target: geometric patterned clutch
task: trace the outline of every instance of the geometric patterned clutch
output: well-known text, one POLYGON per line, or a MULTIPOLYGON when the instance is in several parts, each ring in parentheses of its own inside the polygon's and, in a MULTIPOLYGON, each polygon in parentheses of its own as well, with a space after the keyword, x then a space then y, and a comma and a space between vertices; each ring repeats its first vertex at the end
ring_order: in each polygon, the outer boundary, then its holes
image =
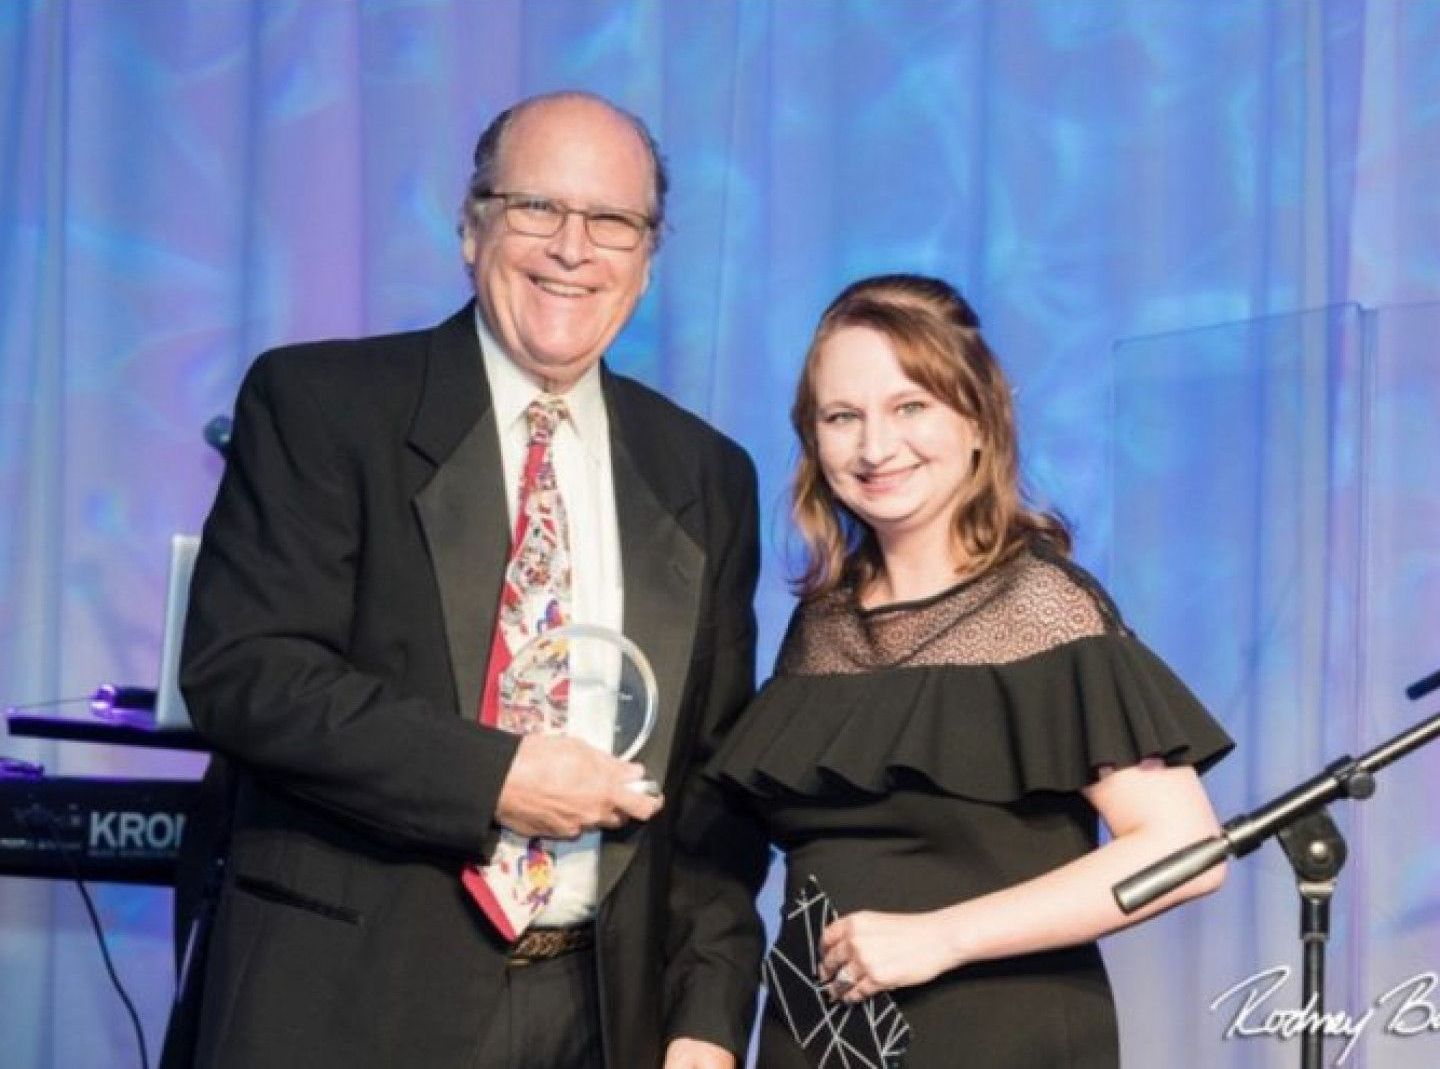
POLYGON ((812 874, 793 900, 785 905, 778 937, 766 957, 761 970, 772 1001, 776 1004, 795 1039, 807 1053, 815 1069, 901 1069, 909 1043, 910 1029, 890 994, 884 991, 857 1004, 829 1000, 817 977, 821 958, 819 946, 823 928, 839 917, 833 905, 812 874))

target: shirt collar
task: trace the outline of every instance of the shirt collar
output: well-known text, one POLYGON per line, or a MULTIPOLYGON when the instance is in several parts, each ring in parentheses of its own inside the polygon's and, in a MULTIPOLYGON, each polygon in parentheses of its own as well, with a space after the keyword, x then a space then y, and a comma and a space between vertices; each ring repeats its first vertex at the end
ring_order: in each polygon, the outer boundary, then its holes
MULTIPOLYGON (((517 426, 524 427, 524 413, 531 401, 545 392, 511 360, 485 323, 477 303, 475 307, 475 323, 497 423, 507 433, 517 426)), ((597 361, 563 395, 572 427, 586 452, 596 459, 602 459, 607 452, 608 416, 605 407, 600 366, 597 361)))

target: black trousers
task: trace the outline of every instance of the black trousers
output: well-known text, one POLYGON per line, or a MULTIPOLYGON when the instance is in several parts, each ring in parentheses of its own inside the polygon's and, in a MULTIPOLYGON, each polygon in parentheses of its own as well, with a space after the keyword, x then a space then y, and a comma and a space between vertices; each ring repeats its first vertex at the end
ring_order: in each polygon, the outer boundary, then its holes
POLYGON ((504 992, 492 1010, 494 1018, 475 1069, 605 1069, 600 1023, 596 965, 593 949, 586 949, 544 962, 506 966, 504 992))

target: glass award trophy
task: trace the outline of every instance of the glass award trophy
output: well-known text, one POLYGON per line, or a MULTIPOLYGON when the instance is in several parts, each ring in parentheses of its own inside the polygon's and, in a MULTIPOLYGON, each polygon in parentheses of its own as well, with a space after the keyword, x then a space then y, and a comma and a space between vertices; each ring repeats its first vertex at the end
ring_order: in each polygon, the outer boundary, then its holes
MULTIPOLYGON (((531 710, 543 716, 545 707, 552 707, 546 724, 560 724, 555 730, 576 737, 627 761, 634 759, 650 737, 656 724, 658 692, 652 667, 640 647, 621 633, 605 626, 577 623, 551 628, 532 638, 518 651, 500 679, 500 701, 513 714, 531 710), (566 687, 564 716, 555 716, 553 693, 544 693, 543 680, 561 680, 550 685, 566 687)), ((628 784, 631 789, 658 796, 660 784, 645 776, 628 784)))

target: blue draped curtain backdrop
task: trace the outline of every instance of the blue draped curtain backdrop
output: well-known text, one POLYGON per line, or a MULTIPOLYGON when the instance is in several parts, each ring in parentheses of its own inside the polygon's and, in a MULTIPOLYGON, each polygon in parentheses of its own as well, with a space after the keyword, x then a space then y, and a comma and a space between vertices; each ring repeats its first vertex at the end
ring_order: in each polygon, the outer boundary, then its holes
MULTIPOLYGON (((1430 0, 534 0, 71 0, 13 0, 0 6, 0 705, 156 680, 168 535, 199 529, 220 472, 200 428, 230 406, 243 369, 262 348, 287 341, 415 327, 442 318, 468 297, 453 225, 475 134, 496 111, 524 94, 572 86, 598 91, 646 117, 666 150, 674 178, 673 221, 646 301, 611 355, 611 365, 657 386, 739 439, 760 463, 768 554, 759 605, 766 666, 788 615, 785 487, 794 450, 785 415, 801 355, 820 309, 845 282, 869 273, 908 269, 947 276, 971 296, 1014 379, 1030 485, 1079 524, 1079 558, 1108 582, 1137 630, 1173 662, 1240 743, 1209 784, 1223 814, 1246 811, 1343 752, 1359 753, 1440 705, 1404 701, 1402 687, 1440 665, 1440 358, 1440 4, 1430 0)), ((1336 898, 1329 1001, 1356 1016, 1378 1008, 1344 1064, 1372 1068, 1436 1064, 1440 1046, 1417 986, 1440 965, 1440 752, 1423 751, 1383 773, 1376 798, 1334 810, 1352 849, 1336 898)), ((1294 882, 1279 850, 1272 845, 1240 864, 1221 894, 1107 942, 1131 1066, 1293 1066, 1297 1041, 1238 1032, 1242 996, 1220 997, 1252 974, 1299 962, 1294 882)), ((0 1064, 71 1069, 138 1064, 74 886, 0 877, 0 1064)), ((169 891, 96 884, 96 904, 154 1050, 172 997, 169 891)), ((0 751, 67 775, 181 777, 199 774, 197 756, 9 737, 0 751)), ((1301 1003, 1296 976, 1247 1022, 1301 1003)))

